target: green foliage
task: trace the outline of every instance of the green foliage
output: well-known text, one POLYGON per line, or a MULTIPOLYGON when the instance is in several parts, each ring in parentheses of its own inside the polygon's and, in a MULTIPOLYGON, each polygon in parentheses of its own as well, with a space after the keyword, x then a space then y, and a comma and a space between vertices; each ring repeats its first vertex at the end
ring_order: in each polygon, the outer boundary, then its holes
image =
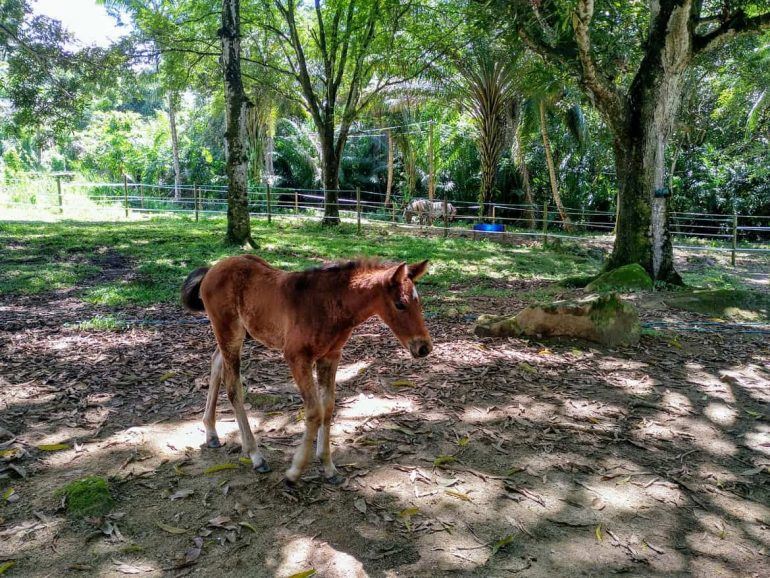
POLYGON ((73 518, 94 517, 103 516, 112 509, 114 502, 107 480, 98 476, 92 476, 71 482, 56 492, 57 496, 65 496, 67 511, 73 518))

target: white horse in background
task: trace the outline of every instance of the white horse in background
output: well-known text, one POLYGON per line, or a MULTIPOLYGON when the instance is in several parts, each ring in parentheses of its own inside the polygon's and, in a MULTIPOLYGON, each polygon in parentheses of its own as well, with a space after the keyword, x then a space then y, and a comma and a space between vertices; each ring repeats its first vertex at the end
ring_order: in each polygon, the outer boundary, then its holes
MULTIPOLYGON (((425 199, 418 198, 412 200, 407 206, 404 211, 404 220, 406 224, 411 224, 414 217, 417 216, 420 225, 432 225, 434 220, 439 219, 444 219, 444 201, 432 201, 425 199)), ((446 203, 447 214, 449 222, 455 220, 457 213, 456 208, 450 203, 446 203)))

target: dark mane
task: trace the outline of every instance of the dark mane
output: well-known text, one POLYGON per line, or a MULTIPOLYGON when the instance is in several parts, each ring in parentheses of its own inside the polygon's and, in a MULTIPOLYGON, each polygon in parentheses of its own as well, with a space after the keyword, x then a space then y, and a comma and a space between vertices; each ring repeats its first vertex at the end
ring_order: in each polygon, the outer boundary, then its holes
POLYGON ((379 259, 365 258, 360 259, 350 260, 331 261, 306 269, 302 273, 327 272, 333 272, 340 273, 358 271, 380 270, 395 265, 394 263, 386 262, 379 259))
POLYGON ((299 293, 320 285, 344 283, 349 281, 354 272, 378 271, 394 265, 378 259, 362 259, 328 262, 291 274, 295 289, 299 293))

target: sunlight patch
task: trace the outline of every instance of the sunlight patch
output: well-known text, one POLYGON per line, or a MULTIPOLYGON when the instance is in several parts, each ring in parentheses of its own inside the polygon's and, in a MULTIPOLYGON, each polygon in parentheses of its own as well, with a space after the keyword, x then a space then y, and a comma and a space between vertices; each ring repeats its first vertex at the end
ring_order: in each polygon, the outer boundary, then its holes
POLYGON ((336 380, 337 384, 346 382, 365 372, 366 370, 371 364, 370 362, 362 361, 354 363, 339 366, 336 376, 336 380))
POLYGON ((316 571, 316 575, 331 578, 362 578, 366 576, 362 563, 349 554, 337 550, 327 543, 307 537, 298 537, 289 541, 282 549, 282 560, 275 569, 274 574, 279 577, 286 577, 301 573, 312 569, 316 571))
POLYGON ((711 403, 705 408, 704 413, 712 422, 722 426, 732 426, 735 422, 737 415, 737 411, 731 407, 721 403, 711 403))
POLYGON ((395 412, 406 411, 410 412, 416 409, 412 400, 405 398, 385 398, 361 393, 356 397, 347 399, 339 405, 342 405, 337 412, 337 416, 341 419, 347 419, 385 415, 395 412))

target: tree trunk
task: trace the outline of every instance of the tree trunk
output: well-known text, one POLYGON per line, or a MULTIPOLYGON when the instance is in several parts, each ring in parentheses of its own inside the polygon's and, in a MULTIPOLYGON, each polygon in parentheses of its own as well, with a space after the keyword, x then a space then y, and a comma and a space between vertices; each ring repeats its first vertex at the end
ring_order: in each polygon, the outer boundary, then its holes
POLYGON ((524 156, 522 143, 517 135, 518 141, 516 145, 516 160, 522 180, 523 189, 525 197, 525 203, 527 207, 524 212, 525 218, 530 229, 535 229, 534 200, 532 194, 529 171, 524 156))
POLYGON ((556 173, 547 126, 545 111, 545 103, 541 100, 539 104, 540 127, 541 133, 549 175, 549 179, 553 198, 562 221, 563 226, 565 231, 572 231, 573 227, 569 216, 562 202, 558 189, 558 182, 556 177, 556 173))
POLYGON ((269 128, 265 136, 264 159, 264 172, 266 177, 270 179, 274 176, 274 162, 273 158, 274 154, 274 134, 269 128))
POLYGON ((264 135, 260 120, 260 112, 257 105, 247 107, 246 122, 248 143, 249 167, 251 182, 258 186, 262 184, 264 158, 264 135))
POLYGON ((683 6, 666 6, 667 12, 656 20, 656 27, 650 32, 649 43, 651 47, 642 63, 629 92, 627 121, 622 127, 614 127, 616 163, 618 174, 619 198, 615 245, 607 267, 612 268, 631 263, 640 263, 655 280, 675 284, 682 284, 681 278, 674 269, 673 250, 669 228, 668 199, 669 192, 665 187, 665 149, 682 100, 684 74, 692 58, 692 39, 689 28, 690 2, 685 2, 683 6))
POLYGON ((428 196, 429 200, 433 201, 435 196, 435 168, 434 163, 435 159, 434 154, 434 127, 432 121, 429 125, 428 163, 429 178, 428 185, 428 196))
POLYGON ((387 180, 386 187, 385 206, 387 207, 391 201, 392 188, 394 172, 394 150, 395 144, 391 130, 386 130, 388 147, 387 154, 387 180))
POLYGON ((224 76, 226 123, 225 140, 226 171, 228 182, 227 239, 229 243, 242 244, 247 241, 252 244, 248 206, 248 196, 247 182, 248 162, 246 130, 246 113, 247 101, 242 82, 240 60, 240 0, 222 0, 222 27, 220 31, 222 50, 221 62, 224 76))
POLYGON ((174 96, 173 92, 169 90, 168 99, 168 113, 171 136, 174 177, 174 200, 178 201, 180 198, 180 192, 181 176, 179 156, 178 136, 177 129, 174 96))
POLYGON ((338 157, 334 137, 334 127, 332 125, 322 130, 320 136, 322 164, 322 172, 324 191, 324 216, 321 224, 334 226, 340 224, 339 209, 339 168, 340 160, 338 157))

